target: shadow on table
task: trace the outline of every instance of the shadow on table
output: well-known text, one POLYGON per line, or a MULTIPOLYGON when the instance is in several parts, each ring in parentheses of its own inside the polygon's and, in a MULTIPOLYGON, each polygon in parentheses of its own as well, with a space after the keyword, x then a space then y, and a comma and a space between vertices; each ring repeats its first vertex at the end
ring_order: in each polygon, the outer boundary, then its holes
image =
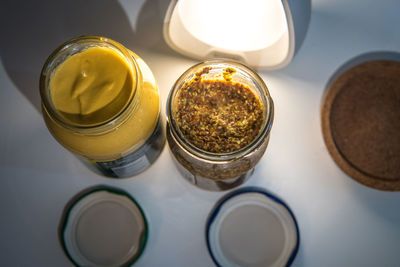
POLYGON ((382 191, 377 189, 373 189, 360 184, 357 182, 353 182, 351 188, 351 193, 358 198, 361 203, 373 213, 380 217, 390 224, 397 228, 400 224, 400 218, 399 207, 398 203, 400 203, 400 192, 382 191))
MULTIPOLYGON (((361 13, 357 16, 352 16, 351 12, 340 12, 340 2, 331 6, 335 8, 315 3, 312 8, 311 20, 309 26, 304 42, 290 64, 281 70, 270 72, 285 77, 293 77, 302 80, 314 82, 324 82, 331 72, 345 60, 357 55, 357 51, 367 51, 368 47, 386 47, 381 39, 393 46, 394 42, 390 43, 393 38, 390 33, 395 33, 394 28, 389 26, 395 15, 391 13, 385 16, 383 12, 375 13, 380 15, 379 19, 371 19, 370 14, 365 14, 361 13)), ((385 7, 381 6, 385 11, 390 10, 390 6, 385 7)))
POLYGON ((131 23, 125 9, 116 1, 98 0, 89 0, 76 2, 63 0, 59 1, 46 0, 42 1, 26 1, 22 4, 18 1, 9 0, 2 3, 2 12, 0 20, 2 39, 0 43, 1 50, 1 61, 8 75, 17 88, 31 103, 40 113, 39 77, 43 64, 52 51, 65 41, 81 35, 101 35, 115 40, 133 50, 137 46, 163 53, 171 51, 164 42, 162 35, 162 25, 168 1, 132 1, 127 4, 128 8, 132 8, 133 12, 138 9, 136 24, 136 30, 132 29, 131 23))
POLYGON ((349 60, 337 69, 334 73, 329 79, 326 85, 325 90, 327 90, 334 81, 342 74, 348 70, 362 63, 370 61, 379 60, 388 60, 399 61, 400 63, 400 53, 396 52, 386 51, 374 51, 372 52, 364 53, 353 58, 349 60))

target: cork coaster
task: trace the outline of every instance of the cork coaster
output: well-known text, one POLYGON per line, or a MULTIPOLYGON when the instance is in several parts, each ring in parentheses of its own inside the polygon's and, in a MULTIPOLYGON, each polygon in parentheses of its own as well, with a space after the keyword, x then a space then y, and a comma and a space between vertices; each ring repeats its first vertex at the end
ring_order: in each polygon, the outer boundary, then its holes
POLYGON ((332 157, 339 167, 352 178, 365 185, 377 189, 391 191, 400 191, 400 62, 388 60, 376 60, 362 63, 340 74, 328 87, 323 99, 321 114, 322 133, 327 147, 332 157))

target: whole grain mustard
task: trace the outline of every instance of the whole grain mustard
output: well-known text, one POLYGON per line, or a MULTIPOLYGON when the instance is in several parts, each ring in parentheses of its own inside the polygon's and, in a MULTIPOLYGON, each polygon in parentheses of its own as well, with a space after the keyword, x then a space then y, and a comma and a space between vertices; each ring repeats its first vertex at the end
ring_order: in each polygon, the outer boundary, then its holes
POLYGON ((236 151, 244 147, 253 141, 261 130, 264 110, 259 99, 246 84, 235 82, 231 82, 230 75, 236 71, 232 69, 226 69, 223 74, 223 79, 201 79, 201 75, 208 72, 207 67, 196 73, 196 77, 185 84, 179 91, 175 100, 175 109, 174 116, 179 129, 188 141, 198 148, 205 151, 215 153, 228 153, 236 151))
POLYGON ((167 140, 178 170, 189 182, 203 189, 220 191, 230 189, 243 183, 251 176, 256 165, 263 155, 268 145, 274 114, 273 102, 266 85, 259 75, 248 67, 235 61, 223 59, 216 59, 199 63, 186 70, 176 81, 169 94, 167 104, 167 140))

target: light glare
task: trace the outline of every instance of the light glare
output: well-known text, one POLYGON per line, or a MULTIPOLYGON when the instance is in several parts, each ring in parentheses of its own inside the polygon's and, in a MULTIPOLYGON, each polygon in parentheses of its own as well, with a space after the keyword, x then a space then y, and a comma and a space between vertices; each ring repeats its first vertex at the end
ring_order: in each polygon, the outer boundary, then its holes
POLYGON ((279 40, 284 33, 286 28, 286 19, 282 3, 280 0, 197 0, 180 0, 178 3, 178 10, 184 25, 190 33, 200 40, 212 46, 226 50, 237 51, 250 51, 264 49, 279 40))

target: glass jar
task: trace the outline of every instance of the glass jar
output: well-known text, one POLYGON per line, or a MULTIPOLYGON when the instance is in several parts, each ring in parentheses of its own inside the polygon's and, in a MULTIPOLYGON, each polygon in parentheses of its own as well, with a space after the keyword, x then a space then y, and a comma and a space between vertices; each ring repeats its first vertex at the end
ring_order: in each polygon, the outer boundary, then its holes
POLYGON ((188 69, 176 82, 170 92, 167 103, 167 140, 176 165, 183 176, 192 183, 204 189, 220 191, 229 189, 241 184, 251 176, 255 166, 266 150, 268 143, 274 115, 274 109, 273 102, 267 87, 261 78, 253 71, 244 65, 233 61, 220 59, 202 62, 188 69), (242 118, 245 126, 240 129, 242 136, 236 135, 235 127, 242 118), (235 89, 248 95, 237 95, 231 99, 223 100, 226 96, 233 94, 235 89), (247 99, 255 105, 259 102, 259 109, 247 109, 247 99), (259 118, 253 119, 251 126, 250 119, 255 114, 260 114, 259 118), (218 124, 218 119, 225 120, 228 124, 218 124), (219 87, 225 87, 223 95, 217 95, 223 90, 219 87), (235 105, 226 107, 227 103, 236 103, 235 105), (210 90, 217 92, 211 96, 210 90), (227 150, 218 150, 223 146, 227 150), (248 142, 240 143, 243 139, 248 142), (238 102, 234 99, 243 99, 238 102), (199 109, 204 111, 198 114, 199 109), (246 93, 247 89, 251 94, 246 93), (210 112, 206 109, 210 107, 210 112), (243 133, 243 129, 247 131, 243 133))
POLYGON ((43 117, 50 132, 59 143, 82 159, 96 170, 107 176, 120 178, 135 175, 143 171, 155 161, 161 152, 165 141, 165 137, 163 129, 163 121, 160 111, 159 91, 154 77, 150 69, 140 57, 120 44, 108 38, 97 36, 83 36, 64 43, 51 54, 44 65, 40 78, 40 89, 43 117))

